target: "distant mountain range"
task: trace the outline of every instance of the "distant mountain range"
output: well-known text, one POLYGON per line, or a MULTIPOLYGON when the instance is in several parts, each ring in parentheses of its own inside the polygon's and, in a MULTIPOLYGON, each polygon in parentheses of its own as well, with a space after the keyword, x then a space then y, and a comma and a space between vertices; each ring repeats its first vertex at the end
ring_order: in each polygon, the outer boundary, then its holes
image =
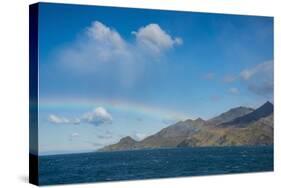
POLYGON ((218 146, 231 146, 254 145, 273 145, 273 103, 267 102, 256 109, 244 107, 239 107, 231 109, 209 120, 204 120, 200 118, 193 120, 189 119, 184 121, 180 121, 161 130, 155 134, 151 135, 140 141, 137 141, 128 136, 121 139, 118 143, 106 146, 97 151, 116 151, 127 150, 148 149, 159 148, 182 147, 195 147, 218 146))

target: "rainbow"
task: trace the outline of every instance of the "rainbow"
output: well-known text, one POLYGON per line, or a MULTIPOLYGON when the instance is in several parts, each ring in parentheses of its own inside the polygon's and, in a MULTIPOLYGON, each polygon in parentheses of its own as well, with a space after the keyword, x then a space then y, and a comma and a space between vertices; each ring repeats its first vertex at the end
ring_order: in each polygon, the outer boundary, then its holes
POLYGON ((143 114, 152 115, 158 117, 170 117, 181 120, 192 118, 193 117, 188 114, 187 114, 173 110, 169 110, 164 108, 154 107, 156 106, 149 105, 142 103, 135 102, 123 100, 104 99, 98 98, 100 99, 74 98, 40 98, 39 100, 39 104, 40 108, 49 109, 58 108, 63 109, 63 108, 67 109, 80 108, 91 108, 99 106, 103 106, 103 107, 121 111, 128 112, 135 112, 143 114))

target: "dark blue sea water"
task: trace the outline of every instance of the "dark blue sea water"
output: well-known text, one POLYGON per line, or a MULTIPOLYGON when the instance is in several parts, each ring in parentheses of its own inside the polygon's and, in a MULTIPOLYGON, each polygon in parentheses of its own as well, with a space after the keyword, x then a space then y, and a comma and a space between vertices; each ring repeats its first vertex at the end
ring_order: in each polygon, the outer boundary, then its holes
POLYGON ((273 171, 273 147, 269 146, 264 146, 260 147, 218 147, 196 148, 156 149, 152 150, 124 151, 116 152, 101 152, 78 154, 57 155, 49 156, 40 156, 39 161, 39 184, 42 185, 92 182, 124 180, 130 180, 154 178, 180 177, 187 176, 210 175, 218 174, 241 173, 252 172, 273 171))

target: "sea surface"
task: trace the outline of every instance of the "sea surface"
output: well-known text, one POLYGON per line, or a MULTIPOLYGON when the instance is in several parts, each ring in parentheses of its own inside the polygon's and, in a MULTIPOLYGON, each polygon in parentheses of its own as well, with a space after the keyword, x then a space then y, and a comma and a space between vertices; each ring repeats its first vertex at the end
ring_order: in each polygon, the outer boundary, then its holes
POLYGON ((39 156, 39 185, 63 184, 93 182, 102 182, 106 181, 129 180, 176 177, 193 176, 223 174, 273 171, 273 146, 260 146, 258 147, 217 147, 195 148, 154 149, 148 150, 127 151, 109 152, 98 152, 78 154, 72 154, 45 156, 39 156))

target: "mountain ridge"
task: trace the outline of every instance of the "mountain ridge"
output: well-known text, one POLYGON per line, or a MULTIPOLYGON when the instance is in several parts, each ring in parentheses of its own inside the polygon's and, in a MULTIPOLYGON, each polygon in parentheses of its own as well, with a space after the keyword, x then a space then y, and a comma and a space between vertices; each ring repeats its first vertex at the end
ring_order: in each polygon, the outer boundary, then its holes
POLYGON ((240 106, 239 107, 233 108, 223 113, 222 113, 215 117, 208 120, 209 123, 212 124, 216 124, 214 125, 221 124, 227 122, 228 122, 237 118, 245 115, 254 111, 254 109, 252 108, 240 106))
POLYGON ((261 106, 252 112, 240 117, 236 118, 233 120, 229 122, 223 123, 222 126, 230 126, 239 124, 239 126, 245 126, 245 125, 254 121, 256 121, 261 118, 264 117, 269 116, 272 112, 273 114, 273 104, 268 101, 261 106))
POLYGON ((145 138, 143 140, 137 141, 128 136, 121 138, 120 141, 114 144, 106 146, 97 151, 116 151, 129 150, 146 149, 159 148, 182 147, 193 147, 216 146, 255 145, 268 145, 273 144, 273 104, 269 102, 266 102, 258 108, 254 109, 246 107, 241 107, 233 108, 215 117, 208 120, 204 120, 201 118, 193 119, 195 120, 189 119, 175 123, 160 130, 156 133, 145 138))

